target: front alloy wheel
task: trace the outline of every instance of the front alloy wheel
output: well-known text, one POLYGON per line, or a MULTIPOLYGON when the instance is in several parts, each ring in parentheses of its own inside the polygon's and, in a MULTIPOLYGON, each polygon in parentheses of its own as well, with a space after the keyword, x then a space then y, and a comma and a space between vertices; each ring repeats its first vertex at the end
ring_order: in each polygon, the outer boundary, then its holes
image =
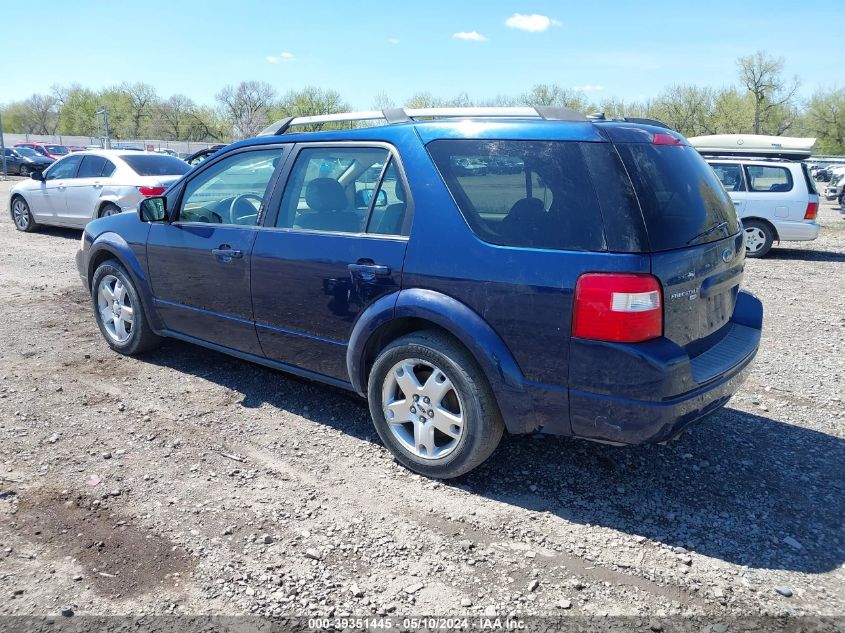
POLYGON ((91 284, 92 292, 91 297, 97 323, 103 336, 112 349, 122 354, 131 355, 150 350, 160 345, 161 338, 154 333, 150 327, 138 292, 125 268, 117 260, 107 260, 98 267, 93 274, 91 284))
POLYGON ((32 232, 37 226, 32 216, 28 205, 24 199, 20 197, 16 197, 12 203, 12 219, 17 230, 25 232, 32 232))
POLYGON ((30 169, 25 165, 21 165, 19 168, 19 175, 24 177, 28 177, 30 174, 30 169))
POLYGON ((99 283, 97 293, 97 302, 100 319, 108 336, 118 344, 124 344, 130 339, 134 315, 134 308, 130 297, 125 286, 116 276, 110 274, 102 277, 99 283))

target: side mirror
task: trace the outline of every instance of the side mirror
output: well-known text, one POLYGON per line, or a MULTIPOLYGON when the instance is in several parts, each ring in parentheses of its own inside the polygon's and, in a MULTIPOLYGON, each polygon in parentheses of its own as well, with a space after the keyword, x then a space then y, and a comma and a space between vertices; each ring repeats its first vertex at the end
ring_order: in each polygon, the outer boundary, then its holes
POLYGON ((31 179, 38 181, 44 181, 45 179, 42 171, 35 170, 37 171, 33 171, 30 175, 31 179))
POLYGON ((162 196, 155 197, 145 198, 139 205, 139 215, 141 220, 145 222, 168 222, 166 203, 166 198, 162 196))

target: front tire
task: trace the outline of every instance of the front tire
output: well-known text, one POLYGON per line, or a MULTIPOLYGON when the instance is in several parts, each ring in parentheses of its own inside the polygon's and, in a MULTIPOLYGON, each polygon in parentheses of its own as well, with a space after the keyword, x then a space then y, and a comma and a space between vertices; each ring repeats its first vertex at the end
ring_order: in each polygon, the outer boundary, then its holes
POLYGON ((768 223, 752 219, 743 221, 745 236, 746 257, 755 258, 761 258, 768 254, 772 246, 775 236, 772 228, 768 223))
POLYGON ((162 339, 151 330, 138 293, 128 273, 118 261, 111 259, 101 264, 96 270, 92 279, 92 302, 97 323, 104 338, 112 349, 124 355, 133 355, 154 349, 160 345, 162 339))
POLYGON ((504 425, 491 389, 478 365, 466 349, 449 336, 435 331, 423 331, 400 338, 386 347, 377 358, 370 373, 368 385, 369 408, 376 430, 385 445, 400 463, 411 470, 428 477, 446 479, 460 476, 484 462, 496 448, 503 433, 504 425))
POLYGON ((24 232, 34 232, 39 226, 35 221, 27 202, 21 196, 17 196, 12 200, 11 207, 11 216, 17 230, 24 232))
POLYGON ((29 169, 26 165, 21 164, 19 167, 19 175, 23 177, 28 177, 31 173, 29 169))

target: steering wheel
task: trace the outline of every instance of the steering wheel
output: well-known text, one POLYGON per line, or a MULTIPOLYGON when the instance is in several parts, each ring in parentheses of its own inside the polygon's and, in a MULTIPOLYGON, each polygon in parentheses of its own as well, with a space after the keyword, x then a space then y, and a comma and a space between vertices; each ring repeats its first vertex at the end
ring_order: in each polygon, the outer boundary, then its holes
POLYGON ((229 215, 232 222, 237 224, 237 221, 251 215, 257 215, 259 209, 263 201, 263 197, 252 193, 239 194, 233 198, 229 208, 229 215), (250 213, 237 214, 236 210, 242 201, 258 201, 255 205, 250 204, 250 213))

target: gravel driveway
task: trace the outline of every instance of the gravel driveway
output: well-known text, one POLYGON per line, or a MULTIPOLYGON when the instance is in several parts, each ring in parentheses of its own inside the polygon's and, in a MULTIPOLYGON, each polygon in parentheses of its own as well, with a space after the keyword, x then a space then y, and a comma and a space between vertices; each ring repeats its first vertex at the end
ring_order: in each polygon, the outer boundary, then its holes
POLYGON ((138 360, 117 356, 102 342, 73 262, 80 232, 54 229, 28 235, 16 232, 5 210, 10 182, 0 182, 0 565, 0 614, 43 615, 70 609, 77 614, 177 613, 222 614, 526 614, 637 615, 646 621, 673 615, 697 615, 714 622, 742 615, 845 614, 845 217, 829 205, 822 208, 823 233, 816 242, 775 248, 766 260, 748 260, 745 285, 765 302, 764 342, 750 379, 729 406, 671 445, 624 448, 546 437, 506 438, 494 456, 474 473, 449 483, 426 480, 398 466, 377 439, 363 399, 176 341, 138 360))

